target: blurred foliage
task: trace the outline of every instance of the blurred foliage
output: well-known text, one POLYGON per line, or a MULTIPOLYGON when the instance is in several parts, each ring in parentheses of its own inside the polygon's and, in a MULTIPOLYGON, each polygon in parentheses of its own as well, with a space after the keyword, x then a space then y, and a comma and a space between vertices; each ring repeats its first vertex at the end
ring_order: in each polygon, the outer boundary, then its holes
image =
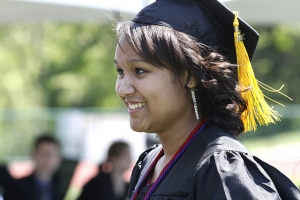
POLYGON ((257 79, 278 90, 283 84, 285 85, 281 91, 293 99, 293 102, 284 97, 275 93, 264 91, 265 94, 275 100, 283 104, 300 104, 300 94, 298 89, 300 82, 298 78, 300 74, 300 70, 298 68, 300 65, 300 24, 297 25, 293 24, 286 24, 273 27, 255 27, 260 35, 260 40, 252 62, 257 79))
POLYGON ((95 23, 69 24, 52 23, 39 23, 35 24, 8 24, 0 25, 0 71, 1 75, 0 84, 0 107, 8 108, 41 107, 108 107, 119 106, 122 104, 115 95, 114 86, 116 74, 113 62, 115 48, 116 44, 115 35, 110 25, 102 25, 95 23))
POLYGON ((111 24, 87 23, 56 23, 47 22, 43 23, 30 23, 0 24, 0 72, 1 76, 0 83, 0 133, 1 137, 0 144, 0 160, 15 156, 25 156, 30 154, 30 147, 35 137, 44 131, 55 131, 55 118, 53 109, 34 109, 52 107, 58 108, 75 107, 118 107, 122 105, 115 92, 114 87, 117 75, 113 61, 116 42, 115 35, 111 24))

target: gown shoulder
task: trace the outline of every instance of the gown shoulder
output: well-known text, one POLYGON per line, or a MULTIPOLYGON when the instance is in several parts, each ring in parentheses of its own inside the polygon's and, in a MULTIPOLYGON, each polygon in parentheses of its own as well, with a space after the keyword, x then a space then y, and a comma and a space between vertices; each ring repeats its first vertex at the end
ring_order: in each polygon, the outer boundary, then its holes
POLYGON ((203 144, 207 147, 197 165, 196 171, 193 177, 192 192, 189 194, 194 197, 190 199, 197 199, 201 196, 205 199, 237 199, 250 200, 268 199, 277 200, 281 199, 286 200, 300 200, 300 191, 287 177, 274 167, 264 162, 251 154, 241 142, 234 136, 222 130, 217 125, 213 124, 208 129, 201 137, 201 141, 207 141, 203 144))

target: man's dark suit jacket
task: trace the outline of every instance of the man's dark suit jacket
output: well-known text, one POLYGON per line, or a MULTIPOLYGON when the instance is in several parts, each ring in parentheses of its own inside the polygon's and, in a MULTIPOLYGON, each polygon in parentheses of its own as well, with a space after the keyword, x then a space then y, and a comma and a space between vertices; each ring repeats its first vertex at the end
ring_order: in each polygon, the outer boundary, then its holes
MULTIPOLYGON (((33 174, 18 180, 15 180, 11 185, 11 186, 8 191, 6 191, 4 196, 5 200, 40 200, 38 188, 37 185, 35 178, 33 174)), ((53 180, 53 185, 51 193, 52 195, 52 200, 63 200, 64 197, 60 187, 59 182, 55 177, 53 180)))

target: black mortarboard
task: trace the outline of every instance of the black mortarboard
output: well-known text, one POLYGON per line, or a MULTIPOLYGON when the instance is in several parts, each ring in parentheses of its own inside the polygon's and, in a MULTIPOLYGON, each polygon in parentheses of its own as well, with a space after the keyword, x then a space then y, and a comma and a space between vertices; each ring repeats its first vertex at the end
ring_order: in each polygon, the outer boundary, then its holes
MULTIPOLYGON (((160 25, 172 28, 178 31, 186 33, 195 37, 203 44, 210 46, 219 51, 224 53, 232 63, 236 63, 235 48, 233 34, 233 25, 234 14, 223 4, 216 0, 157 0, 157 1, 144 8, 134 17, 132 21, 136 22, 156 25, 160 25)), ((239 28, 244 35, 245 33, 245 39, 244 43, 250 59, 251 59, 254 53, 259 37, 258 33, 251 27, 239 18, 239 28)))

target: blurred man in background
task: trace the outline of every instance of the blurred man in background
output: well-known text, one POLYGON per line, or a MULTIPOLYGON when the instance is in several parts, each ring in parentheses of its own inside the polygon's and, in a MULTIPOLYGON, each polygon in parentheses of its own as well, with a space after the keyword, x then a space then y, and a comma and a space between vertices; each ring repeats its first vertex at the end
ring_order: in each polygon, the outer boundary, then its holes
POLYGON ((63 194, 60 188, 59 182, 55 175, 56 170, 57 170, 61 163, 60 146, 58 142, 52 137, 48 135, 42 135, 37 138, 35 142, 34 147, 32 154, 33 161, 35 162, 35 169, 33 173, 28 176, 18 180, 16 180, 12 187, 8 189, 7 193, 5 193, 4 199, 7 200, 63 200, 63 194))

